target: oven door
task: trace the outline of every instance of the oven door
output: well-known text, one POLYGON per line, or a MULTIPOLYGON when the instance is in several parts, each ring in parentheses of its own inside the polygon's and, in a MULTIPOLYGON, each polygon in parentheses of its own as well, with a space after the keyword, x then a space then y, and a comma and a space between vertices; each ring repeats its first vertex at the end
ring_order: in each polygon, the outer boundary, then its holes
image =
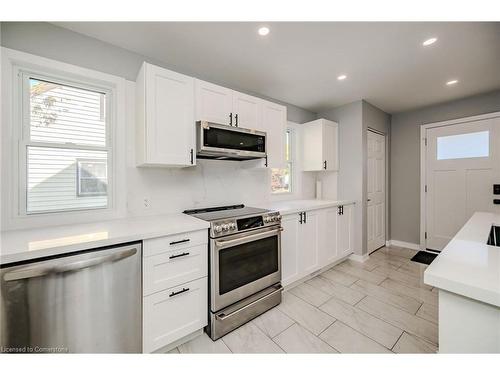
POLYGON ((197 156, 209 158, 242 160, 262 158, 266 158, 266 133, 259 131, 212 123, 200 120, 197 124, 197 156))
POLYGON ((211 240, 211 311, 215 312, 281 281, 281 234, 282 228, 277 226, 211 240))

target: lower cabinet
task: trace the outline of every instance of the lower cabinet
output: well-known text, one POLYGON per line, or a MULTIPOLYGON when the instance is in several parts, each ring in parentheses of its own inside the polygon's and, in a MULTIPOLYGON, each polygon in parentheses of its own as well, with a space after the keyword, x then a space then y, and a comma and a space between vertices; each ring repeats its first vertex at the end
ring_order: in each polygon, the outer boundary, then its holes
POLYGON ((208 277, 208 240, 206 230, 202 230, 146 240, 143 241, 143 353, 150 353, 162 348, 202 328, 207 325, 208 277))
POLYGON ((148 296, 143 299, 143 311, 144 315, 143 326, 143 351, 149 353, 154 351, 173 342, 186 336, 207 325, 207 307, 208 295, 207 276, 148 296))
POLYGON ((343 206, 302 212, 283 216, 282 223, 283 229, 281 241, 282 277, 282 284, 286 286, 352 253, 352 234, 352 204, 343 206))

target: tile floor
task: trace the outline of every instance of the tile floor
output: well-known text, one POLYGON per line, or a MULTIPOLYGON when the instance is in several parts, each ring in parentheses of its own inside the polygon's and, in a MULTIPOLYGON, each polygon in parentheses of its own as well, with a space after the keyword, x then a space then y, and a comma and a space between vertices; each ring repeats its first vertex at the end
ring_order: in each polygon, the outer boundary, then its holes
POLYGON ((437 317, 438 291, 423 283, 423 272, 427 266, 409 260, 417 251, 396 247, 384 247, 371 254, 369 260, 363 263, 347 260, 284 293, 282 303, 276 307, 214 342, 204 334, 174 349, 169 353, 381 353, 433 353, 437 352, 438 332, 437 317))

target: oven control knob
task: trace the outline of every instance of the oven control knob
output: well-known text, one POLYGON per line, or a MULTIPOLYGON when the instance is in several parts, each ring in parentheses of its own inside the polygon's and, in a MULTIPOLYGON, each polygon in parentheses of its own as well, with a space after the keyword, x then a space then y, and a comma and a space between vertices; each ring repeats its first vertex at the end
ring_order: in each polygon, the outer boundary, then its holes
POLYGON ((281 215, 277 215, 277 220, 281 220, 282 216, 281 215))
POLYGON ((265 217, 264 220, 265 223, 269 223, 271 219, 269 218, 271 217, 265 217))
POLYGON ((226 231, 229 229, 229 225, 227 224, 223 224, 222 227, 223 230, 226 231))
POLYGON ((223 232, 222 231, 222 227, 219 225, 218 225, 214 227, 214 231, 217 233, 223 232))
POLYGON ((236 228, 236 227, 235 223, 229 223, 229 230, 232 230, 236 228))

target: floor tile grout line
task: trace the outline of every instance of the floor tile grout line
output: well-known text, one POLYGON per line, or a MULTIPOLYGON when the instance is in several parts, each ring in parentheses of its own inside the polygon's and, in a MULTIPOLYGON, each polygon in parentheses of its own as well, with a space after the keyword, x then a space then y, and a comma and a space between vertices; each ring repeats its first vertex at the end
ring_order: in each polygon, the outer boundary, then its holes
MULTIPOLYGON (((344 324, 362 335, 375 342, 376 342, 386 348, 389 349, 389 348, 375 339, 372 338, 368 336, 364 333, 360 331, 356 328, 352 326, 347 322, 344 321, 329 314, 325 311, 321 310, 331 317, 340 322, 344 324)), ((388 322, 387 321, 376 316, 354 305, 355 306, 350 305, 353 307, 356 307, 365 313, 376 319, 377 319, 389 325, 390 325, 399 330, 403 330, 402 328, 398 327, 392 323, 388 322)), ((359 303, 365 298, 369 296, 367 296, 366 296, 361 300, 357 302, 359 303)))
MULTIPOLYGON (((280 313, 281 312, 289 318, 295 323, 299 324, 300 326, 300 323, 292 317, 285 312, 280 309, 280 313)), ((314 335, 316 334, 310 330, 306 327, 302 325, 301 325, 302 327, 314 335)), ((330 317, 332 316, 323 311, 318 308, 317 309, 323 313, 324 313, 330 317)), ((296 297, 299 298, 300 300, 300 297, 296 297)), ((275 306, 278 307, 279 305, 275 306)), ((313 307, 315 306, 310 305, 313 307)), ((304 302, 308 303, 305 301, 304 301, 304 302)))
MULTIPOLYGON (((407 331, 406 328, 403 328, 394 324, 395 323, 389 322, 387 319, 389 318, 385 318, 383 314, 382 317, 380 317, 376 316, 365 310, 358 307, 359 308, 366 313, 371 315, 377 318, 378 319, 383 321, 401 330, 405 331, 405 330, 413 335, 425 340, 430 341, 429 339, 423 337, 422 335, 412 331, 412 332, 407 331)), ((429 323, 435 324, 436 326, 438 325, 434 323, 422 318, 417 316, 417 318, 421 319, 429 323)), ((384 302, 383 302, 383 303, 387 304, 384 302)))
POLYGON ((401 338, 406 331, 404 330, 402 330, 402 332, 394 344, 390 349, 392 352, 394 348, 401 338))

